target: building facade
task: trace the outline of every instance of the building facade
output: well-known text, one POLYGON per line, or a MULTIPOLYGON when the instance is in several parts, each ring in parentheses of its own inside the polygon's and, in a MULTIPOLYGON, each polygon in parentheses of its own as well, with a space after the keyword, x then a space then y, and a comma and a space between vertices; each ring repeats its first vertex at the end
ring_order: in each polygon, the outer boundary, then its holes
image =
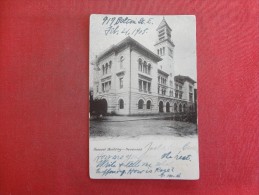
POLYGON ((153 114, 167 112, 185 112, 194 111, 194 87, 195 81, 189 77, 180 75, 176 76, 174 70, 174 50, 175 46, 171 39, 171 29, 164 18, 157 29, 157 40, 154 46, 155 52, 151 51, 135 40, 130 37, 126 38, 102 53, 95 59, 94 67, 93 99, 102 99, 106 104, 105 109, 108 113, 112 113, 120 115, 149 114, 153 114))

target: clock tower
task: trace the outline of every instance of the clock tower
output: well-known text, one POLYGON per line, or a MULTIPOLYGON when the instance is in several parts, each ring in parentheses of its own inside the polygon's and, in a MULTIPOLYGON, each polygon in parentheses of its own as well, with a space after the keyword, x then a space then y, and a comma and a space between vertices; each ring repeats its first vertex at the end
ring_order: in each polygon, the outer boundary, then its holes
POLYGON ((168 74, 167 85, 168 85, 170 81, 170 84, 173 85, 172 83, 174 79, 174 48, 175 46, 172 40, 171 39, 171 34, 172 30, 168 24, 167 23, 164 17, 163 18, 160 24, 156 30, 157 32, 157 38, 158 38, 155 45, 154 44, 156 51, 155 53, 160 56, 163 60, 158 63, 158 69, 168 74))

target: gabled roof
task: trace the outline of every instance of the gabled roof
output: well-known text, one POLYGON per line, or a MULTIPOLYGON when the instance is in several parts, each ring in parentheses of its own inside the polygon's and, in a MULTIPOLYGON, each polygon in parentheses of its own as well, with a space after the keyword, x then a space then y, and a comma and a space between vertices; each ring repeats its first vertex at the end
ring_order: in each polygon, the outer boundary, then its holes
POLYGON ((158 55, 154 53, 138 42, 129 36, 128 37, 122 40, 122 41, 115 45, 113 45, 108 49, 106 50, 97 57, 97 62, 98 62, 107 56, 113 53, 114 51, 115 53, 117 52, 124 48, 129 47, 127 46, 132 46, 132 49, 138 50, 138 51, 142 52, 142 53, 150 58, 155 61, 158 62, 162 60, 162 58, 158 56, 158 55))
POLYGON ((163 18, 163 19, 160 24, 156 30, 158 30, 164 27, 165 26, 167 26, 172 32, 172 30, 168 24, 167 23, 164 17, 163 18))
POLYGON ((191 78, 188 76, 187 76, 178 75, 174 77, 174 80, 178 82, 183 83, 186 81, 187 81, 193 84, 197 82, 195 81, 191 78))

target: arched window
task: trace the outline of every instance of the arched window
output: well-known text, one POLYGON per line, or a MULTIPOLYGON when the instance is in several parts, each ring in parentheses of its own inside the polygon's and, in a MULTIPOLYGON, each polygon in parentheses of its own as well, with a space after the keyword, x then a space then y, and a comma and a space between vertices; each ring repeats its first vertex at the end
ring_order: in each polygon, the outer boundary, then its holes
POLYGON ((168 101, 166 104, 166 112, 170 112, 170 103, 168 101))
POLYGON ((184 104, 183 107, 183 112, 186 112, 186 104, 184 104))
POLYGON ((143 66, 143 72, 146 73, 147 73, 147 63, 148 62, 144 61, 143 66))
POLYGON ((138 66, 139 71, 142 71, 142 60, 143 59, 139 58, 138 62, 139 64, 139 68, 138 66))
POLYGON ((124 109, 124 103, 123 99, 120 99, 119 102, 119 107, 120 109, 124 109))
POLYGON ((159 112, 164 112, 163 109, 163 102, 161 100, 159 103, 159 112))
POLYGON ((177 104, 175 102, 174 107, 174 112, 177 112, 177 104))
POLYGON ((147 109, 151 109, 151 101, 149 99, 147 102, 146 108, 147 106, 147 109))
POLYGON ((120 58, 120 69, 124 68, 123 67, 124 57, 122 55, 120 58))
POLYGON ((109 71, 107 72, 111 73, 111 71, 112 61, 109 61, 109 71))
POLYGON ((179 112, 182 112, 182 104, 180 104, 179 107, 179 112))
POLYGON ((138 109, 143 109, 144 105, 144 102, 141 98, 138 102, 138 109))
POLYGON ((105 66, 105 74, 109 73, 108 72, 108 63, 106 63, 105 66))

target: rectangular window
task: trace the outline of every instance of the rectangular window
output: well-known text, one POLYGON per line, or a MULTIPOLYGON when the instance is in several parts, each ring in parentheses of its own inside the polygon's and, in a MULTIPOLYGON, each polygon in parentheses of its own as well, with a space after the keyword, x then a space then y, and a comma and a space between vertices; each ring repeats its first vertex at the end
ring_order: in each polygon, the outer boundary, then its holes
POLYGON ((99 85, 98 87, 98 83, 96 87, 96 91, 98 94, 99 85))
POLYGON ((142 91, 142 80, 139 80, 139 91, 142 91))
POLYGON ((147 82, 144 81, 143 84, 143 88, 145 93, 147 90, 147 82))
POLYGON ((124 88, 123 87, 123 78, 120 78, 120 89, 124 88))

